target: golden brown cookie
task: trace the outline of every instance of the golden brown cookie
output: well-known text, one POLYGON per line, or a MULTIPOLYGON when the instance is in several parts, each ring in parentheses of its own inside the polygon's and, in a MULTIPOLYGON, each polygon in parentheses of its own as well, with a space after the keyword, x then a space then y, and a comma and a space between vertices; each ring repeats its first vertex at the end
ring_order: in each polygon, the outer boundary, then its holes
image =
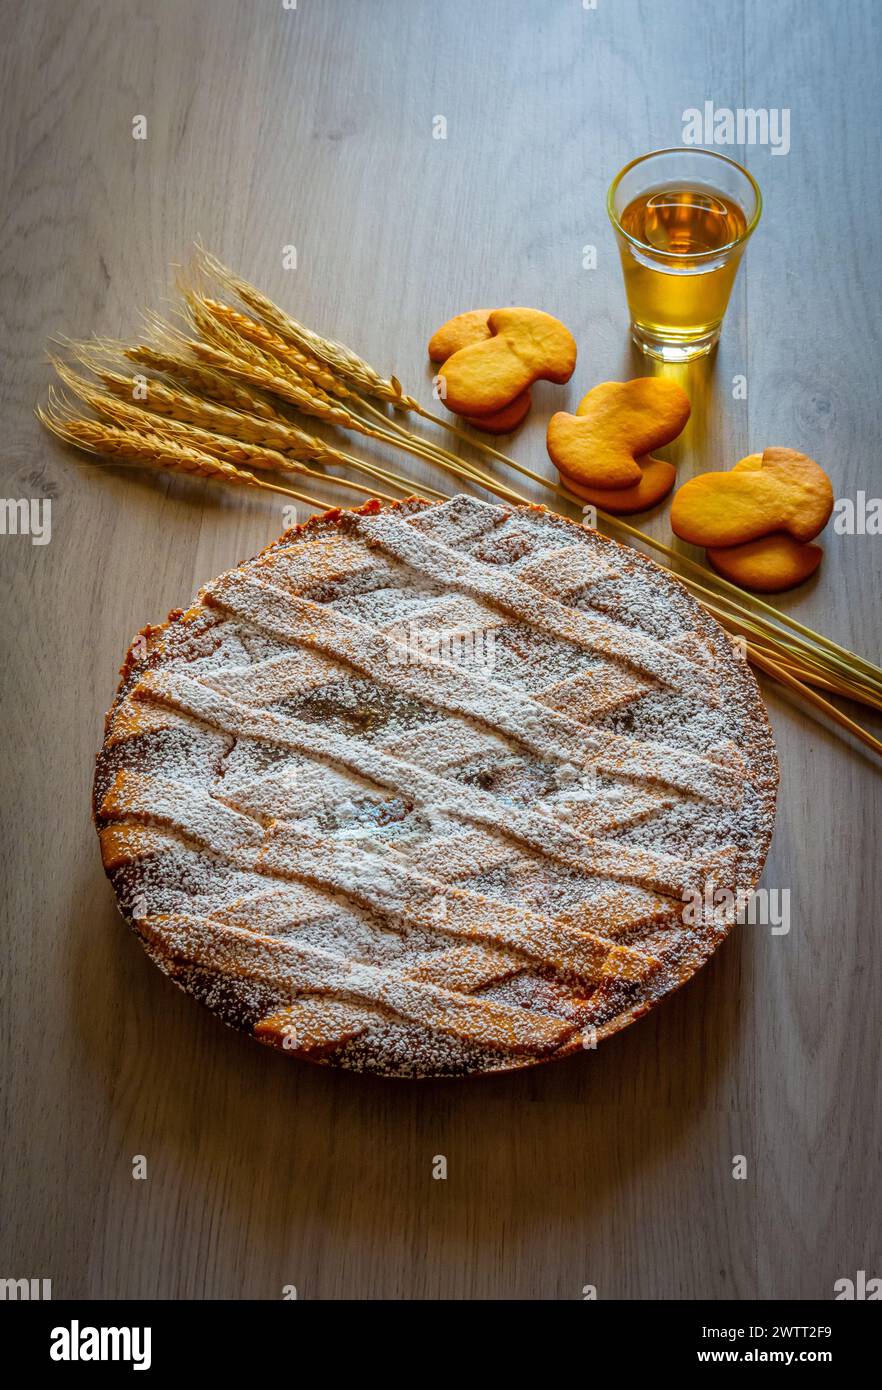
MULTIPOLYGON (((444 362, 463 347, 488 339, 492 336, 488 321, 492 311, 488 308, 466 311, 450 319, 438 329, 429 341, 428 352, 431 361, 444 362)), ((493 434, 508 434, 520 425, 529 413, 532 402, 529 387, 499 411, 483 416, 463 416, 464 421, 474 429, 493 434)))
POLYGON ((823 556, 823 548, 813 543, 800 543, 784 533, 777 533, 741 545, 722 548, 709 548, 705 554, 715 570, 729 581, 756 592, 778 592, 792 588, 802 583, 816 571, 823 556))
POLYGON ((793 450, 775 447, 764 450, 758 467, 755 454, 743 460, 729 472, 704 473, 684 483, 675 496, 671 510, 671 527, 682 540, 712 548, 735 546, 781 531, 804 543, 814 538, 825 526, 833 509, 833 490, 828 476, 813 459, 793 450))
POLYGON ((653 450, 670 442, 683 430, 691 409, 688 396, 674 381, 663 377, 646 377, 624 382, 600 383, 581 400, 575 415, 559 411, 550 420, 547 432, 547 446, 550 457, 561 472, 586 487, 621 488, 638 486, 641 481, 640 461, 653 450))
POLYGON ((488 320, 492 311, 488 309, 474 309, 458 314, 445 323, 432 335, 428 345, 428 357, 434 362, 444 363, 454 353, 471 344, 485 340, 491 336, 488 320))
POLYGON ((561 481, 577 496, 612 514, 629 514, 649 510, 663 500, 672 490, 677 474, 672 464, 649 456, 638 461, 641 474, 640 481, 634 486, 622 488, 594 488, 586 486, 559 470, 561 481))
POLYGON ((505 434, 511 432, 523 422, 530 410, 532 402, 531 391, 527 389, 518 396, 507 406, 491 415, 462 417, 472 428, 493 434, 505 434))
POLYGON ((576 364, 576 344, 568 329, 556 318, 539 310, 517 307, 493 310, 487 322, 492 336, 459 349, 444 364, 438 374, 442 398, 448 409, 463 416, 480 416, 498 413, 538 379, 559 383, 568 381, 576 364))

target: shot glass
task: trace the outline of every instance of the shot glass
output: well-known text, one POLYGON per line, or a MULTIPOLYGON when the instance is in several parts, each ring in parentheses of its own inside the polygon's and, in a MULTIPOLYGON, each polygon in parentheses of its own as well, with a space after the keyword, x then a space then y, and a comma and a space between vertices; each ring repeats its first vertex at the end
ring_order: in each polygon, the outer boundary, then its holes
POLYGON ((667 362, 685 362, 708 353, 717 342, 742 253, 761 216, 762 202, 759 186, 747 170, 730 158, 709 150, 680 147, 652 152, 629 163, 617 174, 608 191, 608 211, 617 239, 622 264, 633 339, 646 355, 667 362))

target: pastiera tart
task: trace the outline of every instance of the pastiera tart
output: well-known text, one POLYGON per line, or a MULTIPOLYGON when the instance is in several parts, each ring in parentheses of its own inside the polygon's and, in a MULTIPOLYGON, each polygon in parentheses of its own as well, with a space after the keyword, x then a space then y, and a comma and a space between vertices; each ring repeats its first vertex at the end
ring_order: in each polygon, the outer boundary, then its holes
POLYGON ((97 765, 94 806, 105 866, 122 910, 158 966, 230 1024, 302 1058, 401 1077, 452 1076, 509 1069, 572 1053, 632 1022, 693 973, 727 934, 733 914, 706 910, 714 895, 747 893, 757 884, 771 836, 777 778, 775 751, 757 686, 742 656, 678 582, 644 556, 538 507, 504 507, 461 496, 440 505, 416 500, 317 517, 203 588, 191 608, 144 632, 129 652, 97 765), (706 911, 683 911, 700 898, 706 911))

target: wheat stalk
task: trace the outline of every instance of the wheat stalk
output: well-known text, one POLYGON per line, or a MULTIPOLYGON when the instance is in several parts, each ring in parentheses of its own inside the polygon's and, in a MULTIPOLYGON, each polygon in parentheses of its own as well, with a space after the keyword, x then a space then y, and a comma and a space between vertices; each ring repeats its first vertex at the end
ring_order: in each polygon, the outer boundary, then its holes
POLYGON ((748 655, 757 666, 778 681, 793 690, 803 699, 847 730, 878 754, 882 754, 882 742, 824 698, 818 695, 782 666, 748 644, 748 655))
POLYGON ((247 442, 168 416, 162 417, 161 424, 149 425, 149 418, 140 407, 91 387, 73 374, 62 377, 92 409, 124 427, 139 430, 146 428, 163 437, 171 437, 233 465, 302 475, 332 484, 367 497, 379 497, 386 501, 396 500, 390 495, 338 476, 307 467, 305 463, 292 459, 275 450, 247 442))
MULTIPOLYGON (((210 400, 264 419, 279 421, 284 418, 265 395, 184 355, 146 344, 130 345, 112 340, 95 338, 86 342, 73 342, 63 339, 59 340, 81 364, 98 375, 102 363, 111 367, 119 365, 122 359, 174 378, 181 386, 210 400)), ((127 395, 131 395, 134 381, 129 378, 127 395)))
POLYGON ((803 682, 846 698, 850 698, 882 713, 882 699, 863 686, 856 686, 823 673, 814 663, 803 664, 790 655, 783 655, 777 648, 770 646, 764 640, 749 644, 769 660, 775 660, 792 674, 800 678, 803 682))
MULTIPOLYGON (((97 352, 93 344, 69 344, 78 361, 89 367, 109 392, 121 400, 167 418, 181 420, 233 439, 275 450, 286 457, 351 468, 387 485, 392 485, 407 495, 413 490, 412 481, 374 463, 370 463, 307 432, 289 420, 265 418, 186 392, 172 379, 144 378, 142 395, 134 396, 133 379, 111 369, 105 364, 113 359, 106 345, 97 352)), ((50 359, 64 382, 85 400, 89 385, 62 360, 50 354, 50 359)), ((157 355, 155 361, 170 369, 177 366, 177 360, 157 355)), ((143 349, 128 349, 121 343, 115 356, 124 357, 130 352, 143 353, 143 349)), ((422 489, 438 499, 446 495, 431 487, 422 489)))
POLYGON ((152 345, 141 344, 124 348, 124 356, 134 364, 141 365, 173 378, 185 387, 221 405, 269 421, 281 421, 284 417, 262 391, 255 390, 220 371, 214 370, 191 358, 160 350, 152 345))
MULTIPOLYGON (((513 462, 483 441, 429 411, 414 397, 406 393, 397 377, 383 377, 371 364, 340 342, 321 336, 290 316, 249 282, 240 277, 202 247, 196 246, 195 257, 198 269, 215 279, 256 313, 265 326, 274 331, 273 336, 301 354, 326 365, 340 378, 349 383, 359 392, 401 410, 413 412, 502 461, 513 462)), ((240 326, 240 332, 259 341, 255 325, 248 329, 240 326)), ((203 300, 232 315, 236 312, 214 301, 203 300)))
POLYGON ((399 408, 416 410, 420 403, 406 395, 396 377, 384 377, 367 362, 343 344, 320 336, 288 315, 247 281, 243 280, 199 245, 196 250, 196 261, 199 268, 215 279, 256 313, 258 317, 281 337, 307 355, 326 363, 337 375, 360 391, 399 408))
POLYGON ((161 415, 163 431, 189 436, 195 446, 222 453, 232 463, 242 462, 269 469, 302 471, 294 459, 319 459, 327 456, 329 452, 323 442, 292 426, 243 415, 235 410, 175 389, 156 379, 150 379, 145 385, 144 397, 133 397, 131 381, 116 373, 101 369, 97 374, 107 390, 102 390, 75 372, 61 359, 50 357, 60 379, 95 411, 144 428, 149 412, 161 415), (218 444, 217 450, 211 448, 212 440, 218 444))
MULTIPOLYGON (((218 342, 188 337, 156 316, 150 322, 161 351, 173 346, 214 371, 274 395, 304 412, 321 418, 332 424, 348 429, 357 428, 352 413, 335 401, 307 378, 295 375, 293 371, 246 341, 236 342, 236 335, 218 325, 216 331, 226 339, 222 347, 218 342)), ((361 432, 368 434, 377 434, 367 426, 361 432)))
MULTIPOLYGON (((369 365, 341 345, 308 332, 257 291, 209 257, 218 278, 241 297, 283 332, 283 322, 296 327, 335 370, 322 374, 329 391, 320 383, 319 374, 301 366, 304 354, 298 348, 289 352, 287 342, 249 318, 191 289, 184 290, 192 326, 217 347, 260 372, 270 372, 277 382, 284 377, 298 393, 297 400, 277 386, 268 386, 303 411, 398 447, 462 477, 464 469, 475 483, 511 501, 524 501, 514 490, 492 479, 473 464, 408 430, 360 397, 353 397, 335 374, 345 376, 354 360, 363 369, 354 384, 387 402, 392 398, 384 391, 369 386, 384 381, 369 365), (373 426, 350 405, 340 405, 345 399, 368 411, 379 423, 373 426), (347 414, 347 422, 339 417, 341 407, 347 414), (233 278, 224 281, 220 271, 233 278), (308 403, 303 402, 303 392, 310 398, 308 403), (340 400, 332 400, 331 390, 340 400)), ((413 398, 400 393, 400 386, 395 379, 394 404, 401 409, 413 410, 441 424, 413 398)))
POLYGON ((307 377, 328 394, 344 400, 352 398, 353 392, 327 365, 311 357, 258 321, 225 303, 199 293, 191 288, 183 288, 182 292, 193 327, 210 341, 214 338, 218 327, 225 327, 241 341, 249 342, 298 375, 307 377))
MULTIPOLYGON (((190 303, 189 310, 192 325, 202 338, 202 344, 212 345, 275 383, 269 389, 282 396, 281 382, 298 395, 288 398, 300 409, 327 418, 331 423, 341 424, 346 417, 346 427, 351 428, 352 409, 345 401, 353 394, 341 386, 337 399, 317 377, 304 372, 292 356, 278 357, 270 348, 242 335, 233 323, 208 312, 200 303, 190 303)), ((321 374, 325 383, 334 383, 333 375, 325 368, 321 374)))
POLYGON ((68 402, 51 391, 47 408, 38 406, 36 414, 43 424, 58 437, 90 453, 105 456, 108 460, 147 465, 237 486, 245 486, 293 497, 321 510, 327 510, 327 504, 299 491, 269 483, 225 461, 156 431, 111 425, 104 421, 75 416, 68 402))
MULTIPOLYGON (((322 442, 277 419, 270 419, 245 413, 235 408, 193 393, 156 377, 134 379, 104 365, 90 354, 88 344, 76 345, 78 361, 89 367, 108 392, 121 401, 158 415, 229 435, 248 443, 273 449, 302 458, 319 458, 324 451, 322 442)), ((50 354, 50 360, 60 378, 84 400, 94 385, 78 374, 62 359, 50 354)))

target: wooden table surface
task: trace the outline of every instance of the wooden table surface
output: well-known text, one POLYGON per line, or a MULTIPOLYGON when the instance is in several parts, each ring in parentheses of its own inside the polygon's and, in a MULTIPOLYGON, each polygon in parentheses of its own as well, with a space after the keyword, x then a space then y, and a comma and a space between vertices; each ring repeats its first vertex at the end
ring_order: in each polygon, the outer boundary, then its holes
MULTIPOLYGON (((878 492, 880 203, 878 63, 882 16, 877 0, 644 0, 373 0, 133 0, 1 0, 2 491, 5 497, 51 497, 52 542, 0 536, 7 634, 3 667, 4 1101, 0 1276, 51 1278, 54 1297, 279 1298, 288 1284, 303 1298, 581 1298, 588 1284, 603 1298, 831 1298, 837 1277, 882 1273, 879 1231, 879 767, 872 755, 767 691, 783 769, 777 828, 763 883, 791 893, 791 933, 743 926, 688 987, 596 1053, 510 1077, 463 1083, 390 1083, 295 1063, 227 1030, 162 978, 118 917, 88 815, 93 756, 130 635, 281 531, 282 502, 89 463, 46 436, 32 416, 52 377, 43 353, 49 335, 136 334, 140 309, 161 304, 197 236, 310 325, 351 344, 431 404, 424 343, 435 325, 466 306, 523 302, 560 314, 577 334, 581 359, 569 387, 537 387, 532 417, 512 444, 519 458, 545 473, 544 422, 598 381, 647 371, 628 341, 620 271, 604 208, 609 179, 634 154, 680 142, 685 107, 789 107, 792 151, 735 148, 763 187, 765 212, 739 277, 719 353, 683 376, 694 402, 691 425, 670 453, 684 478, 775 443, 808 451, 830 471, 838 497, 878 492), (146 1156, 147 1181, 132 1180, 133 1156, 146 1156), (448 1180, 432 1180, 437 1154, 448 1157, 448 1180), (597 245, 597 269, 583 269, 583 246, 597 245), (132 139, 134 116, 147 117, 147 139, 132 139), (297 246, 297 269, 283 269, 283 247, 297 246), (746 1158, 746 1180, 732 1179, 734 1155, 746 1158), (735 376, 747 377, 747 399, 733 398, 735 376)), ((819 578, 782 602, 801 619, 878 660, 882 537, 832 533, 819 578)), ((666 508, 646 524, 669 539, 666 508)))

